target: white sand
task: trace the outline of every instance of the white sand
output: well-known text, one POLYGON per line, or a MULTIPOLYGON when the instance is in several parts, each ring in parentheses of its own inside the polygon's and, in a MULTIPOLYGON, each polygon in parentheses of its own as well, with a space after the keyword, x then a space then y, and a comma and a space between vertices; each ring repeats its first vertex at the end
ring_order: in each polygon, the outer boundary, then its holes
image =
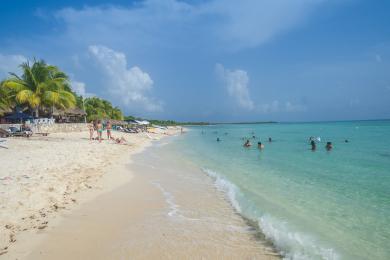
MULTIPOLYGON (((151 139, 158 139, 166 135, 162 130, 156 129, 154 133, 128 134, 113 132, 114 137, 124 136, 130 145, 120 145, 106 139, 101 143, 89 140, 87 132, 51 134, 47 137, 33 137, 29 139, 21 138, 9 138, 7 142, 9 149, 0 148, 0 257, 10 257, 18 244, 18 238, 23 235, 33 236, 50 225, 62 211, 73 209, 80 203, 112 189, 131 180, 131 174, 116 169, 122 167, 130 161, 130 155, 139 152, 151 143, 151 139)), ((169 129, 169 134, 178 133, 180 129, 169 129)))

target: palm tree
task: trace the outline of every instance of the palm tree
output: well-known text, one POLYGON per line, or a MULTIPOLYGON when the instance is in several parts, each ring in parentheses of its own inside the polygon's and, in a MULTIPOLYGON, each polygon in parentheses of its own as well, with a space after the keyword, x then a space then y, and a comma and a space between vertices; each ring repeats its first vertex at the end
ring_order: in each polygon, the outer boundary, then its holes
POLYGON ((123 120, 124 118, 122 111, 117 107, 113 107, 115 108, 112 108, 111 113, 111 118, 117 120, 123 120))
POLYGON ((20 77, 14 73, 10 73, 11 77, 2 82, 1 87, 11 92, 13 94, 9 98, 14 98, 17 103, 21 104, 25 104, 29 106, 31 110, 35 112, 35 116, 39 117, 39 111, 43 108, 52 108, 56 107, 60 109, 71 108, 75 107, 76 101, 75 96, 71 91, 68 78, 66 74, 59 70, 56 66, 48 65, 42 60, 35 60, 31 66, 28 61, 20 65, 23 72, 20 77))
POLYGON ((84 104, 85 102, 85 110, 87 114, 87 118, 89 122, 90 120, 103 119, 111 119, 122 120, 123 118, 123 114, 121 110, 117 107, 113 107, 111 103, 111 102, 108 101, 97 97, 92 97, 90 98, 86 98, 84 104))
MULTIPOLYGON (((6 89, 0 87, 0 114, 2 114, 6 111, 10 109, 14 105, 11 98, 9 98, 10 94, 6 89)), ((1 82, 0 84, 1 86, 1 82)))

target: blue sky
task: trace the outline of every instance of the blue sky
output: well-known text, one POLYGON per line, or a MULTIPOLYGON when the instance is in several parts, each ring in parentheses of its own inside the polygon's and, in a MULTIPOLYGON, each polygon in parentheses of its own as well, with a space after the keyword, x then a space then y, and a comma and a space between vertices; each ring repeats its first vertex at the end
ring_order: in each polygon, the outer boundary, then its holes
POLYGON ((116 1, 40 1, 0 0, 0 78, 4 78, 9 71, 17 71, 17 65, 25 59, 40 58, 58 66, 70 75, 74 89, 86 96, 97 96, 105 98, 123 109, 125 114, 165 119, 215 121, 243 121, 250 120, 305 121, 390 118, 390 15, 390 1, 381 0, 212 0, 180 1, 176 0, 116 1))

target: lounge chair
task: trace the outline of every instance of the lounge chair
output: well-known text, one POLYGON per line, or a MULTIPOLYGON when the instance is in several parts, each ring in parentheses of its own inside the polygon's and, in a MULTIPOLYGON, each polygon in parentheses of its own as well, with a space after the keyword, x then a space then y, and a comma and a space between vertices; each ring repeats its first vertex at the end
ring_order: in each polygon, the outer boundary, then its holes
POLYGON ((124 131, 127 133, 138 133, 138 130, 135 128, 126 128, 124 131))
POLYGON ((8 149, 8 145, 7 147, 6 142, 8 140, 5 139, 0 139, 0 147, 3 148, 8 149))
POLYGON ((16 127, 9 127, 8 132, 11 135, 9 136, 18 137, 30 137, 32 135, 32 131, 30 130, 21 130, 16 127))
POLYGON ((7 131, 1 128, 0 129, 0 137, 4 138, 5 137, 9 137, 10 135, 11 134, 7 131))

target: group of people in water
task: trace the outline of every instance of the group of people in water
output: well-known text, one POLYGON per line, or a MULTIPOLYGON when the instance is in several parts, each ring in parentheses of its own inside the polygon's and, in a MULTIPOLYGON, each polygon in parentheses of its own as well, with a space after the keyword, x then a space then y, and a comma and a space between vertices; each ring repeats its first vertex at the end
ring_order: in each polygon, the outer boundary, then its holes
MULTIPOLYGON (((258 149, 262 150, 263 149, 265 148, 264 144, 261 144, 263 143, 259 141, 257 144, 258 149)), ((252 145, 249 139, 247 139, 243 146, 246 147, 251 147, 252 145)), ((272 138, 270 136, 268 139, 269 142, 272 142, 272 138)), ((255 139, 255 136, 252 137, 255 139)))
POLYGON ((127 144, 127 143, 126 139, 122 136, 121 138, 116 138, 112 136, 112 125, 110 121, 107 121, 105 125, 102 120, 94 120, 96 121, 91 121, 88 125, 90 140, 97 140, 102 143, 103 137, 103 132, 106 131, 107 136, 107 140, 111 140, 118 144, 127 144), (97 136, 95 139, 94 134, 96 130, 97 136))
MULTIPOLYGON (((315 137, 311 136, 309 139, 309 144, 311 145, 311 149, 312 151, 316 151, 317 147, 317 142, 319 142, 321 141, 320 137, 315 137)), ((245 138, 241 138, 244 140, 246 139, 246 140, 243 145, 244 147, 248 148, 252 146, 250 139, 245 138)), ((327 151, 331 151, 333 149, 333 145, 332 142, 327 142, 325 146, 325 148, 327 151)), ((257 144, 257 148, 261 150, 263 150, 265 147, 263 143, 259 141, 257 144)), ((271 137, 269 137, 268 140, 269 144, 270 143, 273 141, 271 137)), ((256 139, 256 137, 252 131, 252 138, 255 139, 256 139)), ((217 141, 218 142, 222 141, 221 140, 218 136, 217 141)), ((349 143, 348 139, 345 139, 345 143, 349 143)), ((204 134, 203 130, 202 133, 203 134, 204 134)), ((215 132, 213 133, 218 133, 216 132, 215 132)), ((224 134, 227 135, 227 133, 224 134)))
MULTIPOLYGON (((317 149, 317 145, 316 140, 319 141, 321 140, 318 138, 310 137, 309 140, 311 146, 311 150, 314 151, 317 149)), ((333 145, 332 142, 327 142, 325 148, 328 152, 329 151, 333 149, 333 145)), ((345 141, 348 142, 348 140, 345 141)))

